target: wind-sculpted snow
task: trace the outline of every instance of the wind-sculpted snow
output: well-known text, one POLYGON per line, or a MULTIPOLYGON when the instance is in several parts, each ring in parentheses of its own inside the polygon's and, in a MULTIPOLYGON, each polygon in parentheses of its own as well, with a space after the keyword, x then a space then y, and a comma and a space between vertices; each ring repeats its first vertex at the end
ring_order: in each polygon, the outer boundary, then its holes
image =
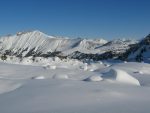
POLYGON ((54 59, 48 59, 36 58, 42 62, 32 62, 30 65, 25 63, 25 65, 20 63, 22 65, 0 63, 0 112, 5 113, 69 113, 121 113, 149 113, 150 109, 150 97, 149 99, 150 91, 150 74, 149 70, 150 68, 150 64, 141 63, 119 62, 114 61, 112 62, 105 61, 97 62, 84 63, 80 61, 74 59, 60 60, 58 58, 54 59), (58 67, 55 69, 49 68, 49 65, 58 67), (144 72, 142 74, 138 73, 140 71, 144 72), (111 65, 108 67, 107 65, 111 65), (89 70, 93 69, 93 71, 89 70), (110 71, 108 70, 113 69, 110 71))
POLYGON ((93 76, 91 76, 83 80, 84 81, 85 81, 98 82, 103 80, 103 78, 99 76, 95 75, 93 76))
POLYGON ((138 80, 130 75, 126 72, 122 70, 118 69, 112 69, 108 72, 106 73, 101 77, 107 80, 110 80, 119 82, 123 83, 136 85, 140 86, 140 84, 138 80))
POLYGON ((13 91, 21 87, 22 85, 22 83, 11 80, 10 81, 8 77, 8 79, 3 78, 5 79, 1 78, 0 79, 0 94, 1 94, 13 91))

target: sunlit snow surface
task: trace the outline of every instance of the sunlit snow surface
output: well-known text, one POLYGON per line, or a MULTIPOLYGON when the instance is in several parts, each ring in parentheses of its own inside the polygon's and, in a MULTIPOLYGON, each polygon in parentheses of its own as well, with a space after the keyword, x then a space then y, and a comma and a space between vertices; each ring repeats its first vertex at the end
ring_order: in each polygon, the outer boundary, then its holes
POLYGON ((67 59, 62 61, 59 59, 41 59, 41 62, 34 63, 28 58, 21 62, 16 59, 14 59, 16 64, 12 61, 5 61, 5 63, 1 61, 0 66, 0 113, 149 113, 150 111, 150 70, 150 64, 141 63, 125 62, 127 63, 121 62, 120 63, 114 62, 107 62, 105 61, 89 63, 83 63, 77 60, 71 60, 67 59))

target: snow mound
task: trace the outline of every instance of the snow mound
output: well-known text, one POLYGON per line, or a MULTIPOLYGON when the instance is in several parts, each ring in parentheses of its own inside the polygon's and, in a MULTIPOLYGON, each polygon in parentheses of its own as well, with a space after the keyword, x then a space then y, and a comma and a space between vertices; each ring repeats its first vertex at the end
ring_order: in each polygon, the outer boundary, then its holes
POLYGON ((42 67, 45 69, 51 69, 55 70, 56 68, 56 66, 54 65, 49 65, 42 67))
POLYGON ((57 66, 53 65, 49 67, 51 68, 49 69, 54 69, 55 71, 56 67, 57 66))
POLYGON ((131 84, 140 86, 140 84, 138 80, 130 75, 126 72, 122 70, 118 69, 111 69, 109 72, 105 73, 102 77, 107 80, 112 80, 117 81, 123 83, 131 84))
POLYGON ((64 74, 57 74, 53 76, 53 79, 68 79, 69 78, 68 75, 64 74))
POLYGON ((124 61, 124 63, 127 63, 127 61, 124 61))
POLYGON ((96 70, 93 69, 88 70, 92 72, 96 70))
POLYGON ((139 74, 145 74, 141 71, 139 71, 139 74))
POLYGON ((32 57, 27 57, 29 58, 23 58, 21 61, 21 63, 25 65, 29 65, 32 64, 32 57))
POLYGON ((62 60, 58 57, 54 57, 53 61, 54 60, 56 62, 60 62, 62 60))
POLYGON ((102 61, 98 61, 100 62, 98 63, 102 65, 104 63, 102 61))
POLYGON ((85 71, 87 71, 88 67, 88 65, 89 64, 85 63, 83 69, 85 71))
POLYGON ((103 79, 103 78, 97 75, 92 75, 94 76, 91 76, 83 80, 84 81, 96 82, 104 80, 103 79))
POLYGON ((110 67, 112 65, 108 64, 103 64, 107 67, 110 67))
POLYGON ((135 71, 137 72, 133 72, 135 73, 144 74, 143 71, 135 71))
POLYGON ((32 77, 32 79, 45 79, 45 77, 43 76, 39 76, 35 77, 32 77))
POLYGON ((0 80, 0 94, 13 91, 21 87, 23 85, 21 84, 13 81, 7 80, 0 80))

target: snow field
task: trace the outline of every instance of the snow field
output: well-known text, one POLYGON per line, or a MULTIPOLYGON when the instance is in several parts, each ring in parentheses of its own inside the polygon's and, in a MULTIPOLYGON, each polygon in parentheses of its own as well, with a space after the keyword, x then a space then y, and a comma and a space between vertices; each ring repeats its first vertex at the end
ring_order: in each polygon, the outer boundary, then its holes
POLYGON ((39 113, 43 112, 50 113, 88 113, 121 113, 149 113, 150 109, 149 107, 150 101, 149 97, 150 93, 150 71, 149 73, 150 66, 149 64, 141 63, 143 64, 131 62, 125 63, 115 62, 111 63, 109 62, 101 63, 97 62, 85 63, 75 60, 56 61, 50 60, 41 59, 42 63, 40 62, 32 62, 30 65, 25 63, 25 65, 21 62, 17 61, 22 65, 0 63, 0 109, 2 113, 39 113), (56 66, 56 69, 49 68, 49 66, 56 66), (108 67, 104 64, 109 64, 112 66, 108 67), (84 66, 87 66, 87 70, 84 70, 84 66), (144 72, 140 75, 139 71, 144 72), (92 69, 95 71, 90 71, 92 69), (76 63, 76 65, 72 64, 76 63))

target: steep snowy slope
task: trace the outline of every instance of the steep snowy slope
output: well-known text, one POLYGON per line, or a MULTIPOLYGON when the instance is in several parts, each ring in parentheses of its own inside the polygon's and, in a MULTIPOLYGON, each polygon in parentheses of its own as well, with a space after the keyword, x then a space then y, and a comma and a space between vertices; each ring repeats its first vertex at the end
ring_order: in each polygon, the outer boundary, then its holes
POLYGON ((2 52, 5 52, 6 50, 10 50, 12 53, 13 54, 17 52, 17 54, 23 54, 24 57, 28 52, 32 50, 37 53, 44 53, 56 51, 60 51, 64 50, 69 49, 77 43, 79 43, 80 40, 78 39, 63 39, 50 36, 46 35, 41 32, 37 31, 33 31, 33 32, 20 33, 16 35, 7 37, 4 37, 0 39, 1 44, 0 47, 2 52))

